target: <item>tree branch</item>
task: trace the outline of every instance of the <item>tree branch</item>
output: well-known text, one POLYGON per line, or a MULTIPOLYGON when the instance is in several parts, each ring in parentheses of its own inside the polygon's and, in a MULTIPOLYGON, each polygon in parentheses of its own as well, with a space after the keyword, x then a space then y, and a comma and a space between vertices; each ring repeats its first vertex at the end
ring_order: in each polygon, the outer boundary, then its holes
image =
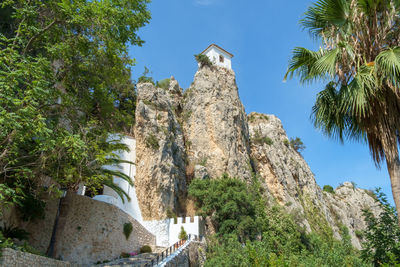
POLYGON ((37 38, 52 27, 55 24, 59 22, 55 18, 49 25, 39 31, 36 35, 32 36, 30 40, 28 42, 25 48, 24 49, 23 54, 25 54, 29 47, 36 38, 37 38))

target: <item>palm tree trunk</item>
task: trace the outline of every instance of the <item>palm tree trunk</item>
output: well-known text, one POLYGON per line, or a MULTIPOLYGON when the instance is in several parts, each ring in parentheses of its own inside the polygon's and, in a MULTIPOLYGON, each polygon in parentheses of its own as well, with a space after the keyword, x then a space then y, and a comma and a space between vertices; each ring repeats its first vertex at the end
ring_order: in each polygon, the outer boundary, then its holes
POLYGON ((395 156, 389 157, 386 156, 387 167, 389 174, 391 182, 392 192, 397 212, 399 226, 400 224, 400 173, 400 163, 399 156, 397 155, 393 155, 395 156))

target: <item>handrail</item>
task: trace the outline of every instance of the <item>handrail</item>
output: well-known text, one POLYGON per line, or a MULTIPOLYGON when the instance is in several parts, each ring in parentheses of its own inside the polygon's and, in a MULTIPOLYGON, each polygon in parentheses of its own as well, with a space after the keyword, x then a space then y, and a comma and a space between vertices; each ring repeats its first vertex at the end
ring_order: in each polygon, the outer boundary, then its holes
POLYGON ((192 236, 194 241, 201 241, 205 238, 202 236, 198 236, 194 234, 188 234, 188 239, 186 240, 180 240, 169 247, 160 253, 158 253, 157 257, 152 259, 150 263, 148 263, 143 267, 151 267, 156 266, 169 256, 171 255, 181 247, 188 241, 192 241, 192 236))

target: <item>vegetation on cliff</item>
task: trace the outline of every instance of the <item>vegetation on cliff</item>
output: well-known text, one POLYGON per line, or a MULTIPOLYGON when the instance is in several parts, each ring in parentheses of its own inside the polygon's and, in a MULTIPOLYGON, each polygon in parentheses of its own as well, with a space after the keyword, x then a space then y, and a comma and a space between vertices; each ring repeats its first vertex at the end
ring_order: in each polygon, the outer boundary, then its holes
POLYGON ((330 236, 325 232, 316 232, 308 233, 296 224, 294 219, 279 206, 266 200, 259 182, 256 177, 249 185, 240 180, 226 176, 213 180, 194 180, 189 187, 189 195, 194 199, 198 209, 199 215, 209 216, 216 234, 210 238, 207 259, 205 266, 369 266, 373 264, 392 264, 396 262, 398 255, 398 232, 399 228, 396 223, 396 216, 393 209, 380 196, 382 203, 386 208, 380 219, 375 219, 371 213, 366 212, 366 217, 370 226, 366 232, 366 242, 362 254, 352 247, 347 228, 342 226, 341 233, 342 240, 335 240, 330 230, 330 236), (383 243, 378 242, 385 236, 383 243), (393 230, 388 232, 387 227, 393 230))

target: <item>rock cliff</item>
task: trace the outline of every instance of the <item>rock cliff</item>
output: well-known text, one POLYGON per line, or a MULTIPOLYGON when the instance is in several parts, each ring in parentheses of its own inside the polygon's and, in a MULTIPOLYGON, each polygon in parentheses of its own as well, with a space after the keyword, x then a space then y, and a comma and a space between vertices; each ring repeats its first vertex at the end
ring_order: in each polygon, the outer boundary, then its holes
POLYGON ((188 146, 188 155, 190 163, 194 165, 203 165, 207 170, 209 177, 219 177, 226 173, 233 177, 237 177, 241 179, 249 179, 251 176, 251 169, 249 153, 249 138, 246 114, 238 95, 238 89, 236 85, 234 72, 228 69, 215 67, 211 68, 207 67, 203 67, 195 75, 194 81, 189 89, 185 92, 184 105, 184 131, 188 146))
POLYGON ((186 191, 185 161, 186 155, 184 143, 184 138, 181 125, 178 121, 178 114, 181 109, 181 105, 182 91, 178 83, 175 79, 171 79, 169 88, 165 89, 157 88, 150 83, 139 84, 137 89, 138 97, 136 112, 136 118, 135 135, 137 143, 136 148, 136 157, 137 173, 135 179, 135 185, 140 208, 144 220, 157 219, 161 219, 166 217, 168 212, 177 212, 180 208, 181 203, 186 191))
POLYGON ((147 220, 165 218, 170 210, 177 214, 188 212, 187 186, 193 178, 216 178, 226 173, 239 179, 248 180, 253 175, 260 177, 269 197, 284 207, 293 214, 297 222, 308 230, 333 231, 334 236, 339 237, 340 225, 344 225, 349 229, 353 245, 359 248, 361 243, 355 232, 365 228, 361 213, 363 208, 370 207, 380 212, 368 191, 356 188, 350 183, 345 183, 333 193, 323 192, 316 182, 313 173, 301 155, 291 147, 287 136, 279 119, 272 115, 252 113, 247 116, 239 98, 234 71, 219 67, 206 67, 199 69, 190 88, 183 93, 177 82, 172 77, 168 89, 157 88, 149 83, 138 85, 138 98, 135 134, 137 142, 137 173, 135 184, 143 218, 147 220))
POLYGON ((332 193, 323 192, 315 180, 314 175, 301 155, 292 148, 280 120, 276 116, 256 113, 252 113, 248 116, 251 141, 251 155, 256 172, 261 178, 265 187, 275 200, 293 214, 298 223, 304 226, 307 230, 328 231, 332 229, 335 237, 340 238, 340 226, 344 225, 348 228, 352 239, 352 243, 355 247, 360 248, 360 241, 355 232, 366 228, 362 214, 362 209, 370 207, 376 212, 380 212, 375 201, 368 190, 356 188, 351 183, 346 182, 332 193))

